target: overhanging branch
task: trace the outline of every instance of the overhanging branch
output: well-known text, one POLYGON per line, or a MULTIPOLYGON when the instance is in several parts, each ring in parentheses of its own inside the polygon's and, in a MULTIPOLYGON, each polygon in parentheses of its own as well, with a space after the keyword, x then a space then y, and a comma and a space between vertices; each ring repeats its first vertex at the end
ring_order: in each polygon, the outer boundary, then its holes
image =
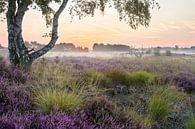
POLYGON ((61 13, 62 13, 66 6, 68 2, 68 0, 63 0, 62 4, 61 5, 57 11, 54 15, 53 22, 52 30, 52 34, 50 42, 45 46, 41 49, 37 51, 36 51, 31 54, 30 55, 31 60, 34 60, 40 57, 45 54, 54 47, 56 42, 58 38, 58 20, 61 13))

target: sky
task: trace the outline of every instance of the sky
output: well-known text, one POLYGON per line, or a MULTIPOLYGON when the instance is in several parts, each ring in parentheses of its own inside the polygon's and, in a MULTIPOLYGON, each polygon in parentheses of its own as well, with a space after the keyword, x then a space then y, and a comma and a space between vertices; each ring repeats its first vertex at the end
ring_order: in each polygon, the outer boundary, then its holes
MULTIPOLYGON (((157 0, 159 3, 161 8, 152 10, 150 26, 148 27, 140 27, 136 30, 131 29, 125 22, 120 22, 117 14, 115 10, 107 8, 103 17, 98 11, 94 17, 90 17, 84 18, 80 20, 76 17, 71 21, 69 13, 67 10, 64 11, 59 20, 59 38, 57 43, 64 42, 69 43, 73 43, 77 46, 87 47, 92 48, 93 44, 96 43, 124 44, 129 46, 136 47, 154 47, 158 46, 167 47, 171 47, 177 45, 181 47, 189 47, 195 45, 195 0, 157 0)), ((43 34, 50 31, 52 28, 46 28, 45 21, 41 14, 39 11, 29 10, 24 17, 23 30, 24 41, 38 41, 39 43, 46 44, 49 42, 49 38, 42 37, 43 34)), ((3 46, 7 46, 7 28, 6 21, 0 23, 0 42, 3 46)), ((56 8, 60 5, 51 5, 56 8)))

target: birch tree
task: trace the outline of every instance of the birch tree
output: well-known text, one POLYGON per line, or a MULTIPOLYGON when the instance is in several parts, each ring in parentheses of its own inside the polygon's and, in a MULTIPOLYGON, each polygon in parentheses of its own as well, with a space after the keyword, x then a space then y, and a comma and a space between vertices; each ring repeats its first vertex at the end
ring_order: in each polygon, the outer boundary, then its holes
POLYGON ((119 20, 124 21, 133 29, 137 29, 140 26, 148 26, 151 18, 151 14, 150 13, 153 8, 157 6, 158 8, 158 3, 154 0, 0 0, 0 14, 2 15, 4 14, 6 18, 8 35, 8 41, 9 59, 11 64, 21 67, 23 69, 29 69, 33 61, 45 54, 54 47, 58 39, 58 23, 59 17, 66 7, 67 9, 73 17, 77 16, 80 18, 88 16, 94 16, 96 10, 100 10, 103 14, 106 8, 113 8, 118 11, 119 16, 119 20), (22 25, 24 16, 26 12, 30 10, 30 8, 40 10, 45 18, 47 26, 51 26, 52 30, 51 31, 50 39, 49 43, 42 48, 36 51, 30 51, 25 45, 24 40, 22 34, 22 25), (55 12, 50 6, 52 2, 59 3, 59 8, 55 12))

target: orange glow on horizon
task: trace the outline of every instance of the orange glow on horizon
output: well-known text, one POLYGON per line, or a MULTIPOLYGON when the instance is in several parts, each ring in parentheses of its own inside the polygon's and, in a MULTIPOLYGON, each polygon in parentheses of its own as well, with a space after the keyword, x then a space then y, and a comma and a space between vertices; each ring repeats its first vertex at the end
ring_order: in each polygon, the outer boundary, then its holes
MULTIPOLYGON (((178 45, 182 47, 189 47, 195 45, 195 9, 193 5, 195 5, 195 0, 190 0, 187 2, 184 0, 171 0, 173 1, 158 0, 161 6, 161 10, 152 10, 152 17, 150 25, 148 28, 142 27, 136 30, 132 30, 128 25, 123 22, 119 22, 116 12, 111 9, 106 11, 104 16, 97 14, 94 18, 89 17, 79 20, 77 18, 73 19, 73 22, 70 22, 70 18, 68 12, 64 12, 60 17, 59 22, 60 23, 59 30, 59 38, 57 43, 64 42, 69 43, 73 43, 77 46, 87 47, 91 49, 94 43, 98 43, 123 44, 136 47, 140 47, 143 45, 144 47, 167 46, 173 46, 178 45)), ((23 35, 25 41, 36 41, 40 43, 47 44, 50 39, 42 37, 43 34, 50 31, 51 28, 47 29, 45 25, 45 22, 40 13, 41 12, 29 10, 25 16, 23 26, 23 35)), ((0 42, 3 46, 7 46, 7 34, 6 21, 0 23, 0 42)))

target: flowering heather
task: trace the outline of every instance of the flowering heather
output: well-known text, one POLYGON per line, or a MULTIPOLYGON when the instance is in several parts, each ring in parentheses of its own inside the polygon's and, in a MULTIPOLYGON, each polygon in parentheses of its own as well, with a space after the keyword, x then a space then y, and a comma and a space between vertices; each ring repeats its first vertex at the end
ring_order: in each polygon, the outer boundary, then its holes
POLYGON ((30 114, 19 116, 13 116, 15 115, 9 116, 4 116, 0 117, 0 129, 28 129, 26 128, 31 129, 93 129, 94 127, 94 125, 93 125, 86 120, 85 115, 83 112, 77 112, 77 114, 72 116, 58 111, 56 111, 52 113, 47 115, 45 114, 30 114))
POLYGON ((195 91, 195 74, 191 73, 181 73, 177 75, 176 76, 174 79, 175 84, 179 87, 182 88, 187 91, 192 92, 190 91, 195 91))
POLYGON ((7 65, 5 61, 1 61, 0 64, 0 115, 13 112, 23 112, 31 108, 31 99, 29 93, 26 88, 24 84, 20 84, 28 80, 27 79, 27 75, 17 68, 13 67, 7 65))
MULTIPOLYGON (((150 119, 148 112, 148 103, 150 98, 153 93, 151 90, 159 89, 161 84, 165 89, 167 88, 166 95, 170 90, 162 84, 168 84, 173 81, 178 87, 181 87, 188 91, 194 91, 195 74, 190 64, 182 61, 174 60, 169 57, 165 59, 151 59, 146 57, 137 59, 106 59, 88 58, 71 58, 67 57, 59 60, 59 61, 43 59, 45 60, 35 62, 32 67, 31 71, 29 75, 25 73, 16 67, 10 66, 4 61, 0 59, 0 129, 146 129, 152 127, 172 129, 175 128, 179 129, 184 127, 186 117, 186 112, 190 106, 185 105, 188 99, 180 99, 171 103, 175 110, 169 113, 166 121, 158 123, 158 121, 150 119), (74 108, 65 112, 54 104, 54 108, 51 112, 45 113, 37 108, 35 104, 35 95, 38 93, 31 91, 37 88, 49 88, 62 91, 73 92, 84 100, 79 107, 79 110, 74 110, 74 108), (113 75, 118 75, 109 78, 106 76, 109 71, 114 69, 124 72, 126 74, 130 74, 142 70, 151 73, 155 75, 154 87, 151 87, 147 90, 133 86, 127 87, 128 93, 126 94, 118 93, 111 95, 106 93, 114 90, 115 86, 112 86, 109 81, 112 78, 113 82, 121 78, 123 74, 113 73, 113 75), (103 83, 96 83, 101 85, 105 84, 107 86, 91 85, 89 87, 87 81, 91 82, 92 81, 98 79, 103 83), (87 74, 87 79, 83 78, 86 70, 95 70, 87 74), (133 115, 129 113, 129 108, 137 114, 137 120, 133 115), (165 83, 157 83, 164 79, 165 83), (105 98, 101 98, 101 95, 105 95, 105 98), (84 87, 81 91, 80 87, 84 87), (80 83, 80 80, 85 81, 80 83), (93 96, 100 96, 100 98, 93 96)), ((179 98, 179 96, 174 93, 172 98, 179 98)), ((59 100, 59 103, 66 104, 66 102, 59 100)), ((44 99, 39 101, 44 104, 44 99)), ((178 90, 172 86, 171 89, 178 90)))
POLYGON ((85 111, 76 111, 73 115, 69 115, 59 111, 56 111, 50 114, 39 114, 33 113, 20 116, 13 115, 9 115, 0 117, 0 129, 47 129, 138 129, 136 128, 143 129, 147 129, 145 126, 141 125, 139 127, 134 125, 129 125, 125 123, 118 121, 114 120, 116 119, 110 116, 101 116, 103 121, 100 123, 92 123, 87 119, 87 115, 83 112, 85 111))
POLYGON ((87 115, 88 120, 95 124, 97 128, 104 129, 142 129, 146 129, 150 127, 145 126, 142 122, 138 121, 136 121, 124 112, 119 108, 113 103, 106 98, 108 97, 102 96, 99 97, 96 97, 89 100, 85 103, 84 108, 85 111, 87 115))
POLYGON ((23 71, 18 68, 13 66, 9 66, 6 62, 7 61, 2 61, 4 60, 0 61, 0 78, 3 78, 9 80, 10 82, 23 83, 23 84, 27 81, 28 77, 28 74, 23 72, 23 71))
MULTIPOLYGON (((179 70, 180 71, 184 71, 188 72, 192 71, 192 64, 187 62, 185 62, 181 59, 176 58, 176 59, 169 57, 170 58, 166 57, 165 59, 162 59, 162 57, 157 58, 159 57, 151 58, 153 57, 135 58, 125 58, 117 59, 119 58, 113 59, 100 59, 96 58, 80 57, 74 58, 76 57, 64 57, 66 58, 62 58, 61 61, 64 65, 72 65, 76 69, 82 70, 86 68, 94 69, 98 71, 104 72, 108 71, 112 69, 119 69, 121 70, 130 72, 135 71, 142 70, 151 72, 155 72, 169 74, 173 74, 179 70)), ((51 62, 53 61, 48 61, 51 62)))
POLYGON ((31 99, 29 93, 28 93, 23 85, 19 85, 15 83, 11 83, 2 78, 0 78, 0 114, 10 113, 13 112, 21 111, 23 112, 30 109, 31 107, 31 99))

